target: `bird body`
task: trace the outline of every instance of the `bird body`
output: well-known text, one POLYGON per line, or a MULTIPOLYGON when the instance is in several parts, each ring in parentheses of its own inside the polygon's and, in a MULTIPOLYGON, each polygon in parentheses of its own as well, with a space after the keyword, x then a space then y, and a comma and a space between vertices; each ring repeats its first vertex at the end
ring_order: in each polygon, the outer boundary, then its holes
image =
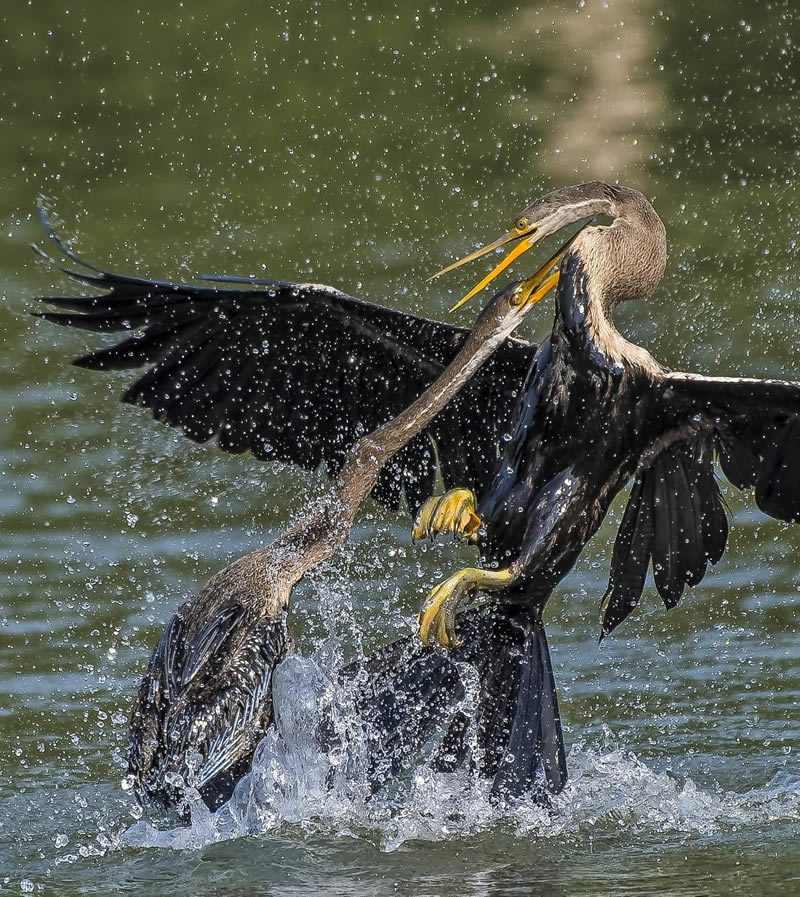
MULTIPOLYGON (((611 631, 639 602, 648 565, 652 562, 656 587, 668 607, 675 606, 687 585, 699 583, 709 563, 717 563, 724 550, 729 528, 714 474, 714 453, 736 486, 758 485, 756 498, 763 511, 784 520, 800 520, 800 459, 795 454, 800 423, 800 382, 709 377, 667 371, 646 350, 626 340, 613 325, 613 311, 619 302, 649 297, 661 281, 666 261, 666 230, 648 201, 635 190, 596 182, 557 190, 528 208, 520 218, 527 233, 580 220, 589 212, 611 217, 610 226, 588 226, 576 237, 561 261, 552 332, 535 354, 521 390, 493 480, 475 506, 486 535, 482 547, 491 566, 508 568, 500 599, 517 601, 539 612, 555 586, 568 573, 605 516, 613 499, 632 479, 636 479, 615 547, 603 618, 603 635, 611 631)), ((423 632, 444 633, 443 644, 453 640, 452 628, 438 621, 442 615, 455 620, 455 607, 483 585, 477 575, 467 586, 456 578, 435 590, 423 616, 423 632)))
POLYGON ((215 808, 228 799, 236 782, 249 767, 256 746, 272 719, 271 674, 289 648, 284 619, 294 585, 311 569, 326 561, 347 539, 360 504, 374 488, 384 465, 432 420, 524 318, 529 305, 538 301, 536 277, 502 290, 483 311, 459 352, 435 382, 400 414, 361 439, 349 452, 331 494, 322 498, 269 545, 240 558, 215 574, 197 596, 184 604, 167 625, 153 653, 132 711, 128 759, 129 781, 142 803, 177 804, 187 785, 197 788, 208 805, 215 808))
POLYGON ((493 482, 477 507, 487 532, 485 551, 494 564, 511 559, 522 575, 518 585, 530 598, 535 592, 542 603, 574 564, 585 545, 601 523, 613 498, 632 476, 656 429, 667 422, 656 381, 663 371, 647 352, 623 339, 610 323, 601 297, 589 297, 585 258, 581 250, 585 241, 578 237, 574 249, 565 257, 556 294, 556 314, 551 334, 540 346, 522 386, 509 441, 505 442, 493 482), (571 526, 560 524, 565 515, 570 517, 571 526))

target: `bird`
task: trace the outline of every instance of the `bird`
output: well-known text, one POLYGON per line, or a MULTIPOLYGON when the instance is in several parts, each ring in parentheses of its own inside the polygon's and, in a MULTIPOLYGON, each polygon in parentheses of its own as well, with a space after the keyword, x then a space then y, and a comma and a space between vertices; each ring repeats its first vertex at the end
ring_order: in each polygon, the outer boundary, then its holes
POLYGON ((620 302, 650 297, 662 279, 667 258, 666 229, 652 205, 639 191, 599 181, 556 190, 526 208, 506 235, 442 270, 443 274, 515 239, 517 246, 461 301, 466 301, 538 241, 576 221, 603 216, 612 222, 584 227, 561 259, 552 331, 533 356, 492 481, 479 500, 465 487, 425 501, 414 528, 416 538, 450 532, 465 540, 485 531, 483 548, 494 568, 460 570, 431 591, 421 616, 422 641, 453 645, 458 607, 475 591, 501 593, 504 601, 518 601, 539 613, 557 583, 563 579, 603 520, 613 499, 630 481, 633 485, 613 547, 609 583, 602 600, 602 639, 635 609, 643 592, 648 567, 652 565, 655 586, 668 609, 679 603, 686 586, 696 585, 725 552, 729 525, 715 474, 717 462, 731 483, 741 489, 755 487, 756 504, 765 514, 787 522, 800 522, 800 383, 786 380, 707 376, 668 370, 645 349, 625 339, 613 324, 613 311, 620 302))
MULTIPOLYGON (((543 771, 548 793, 559 793, 567 779, 563 734, 542 613, 550 594, 571 568, 618 493, 630 483, 630 495, 612 550, 609 584, 601 603, 601 638, 611 633, 639 603, 650 566, 656 589, 668 609, 720 559, 727 543, 728 521, 715 476, 717 466, 738 489, 755 488, 756 503, 765 513, 783 520, 799 520, 800 384, 788 381, 706 376, 670 371, 618 332, 612 318, 617 303, 653 294, 663 276, 666 260, 666 229, 647 197, 632 188, 596 181, 555 189, 525 208, 505 235, 439 272, 447 272, 509 244, 513 249, 462 301, 469 299, 541 240, 573 224, 585 225, 559 262, 552 332, 540 345, 509 338, 457 397, 383 469, 372 495, 394 508, 404 496, 415 520, 415 538, 449 533, 479 545, 483 566, 459 570, 432 591, 422 609, 419 645, 400 638, 365 663, 374 684, 374 698, 390 709, 407 700, 418 710, 449 705, 448 671, 460 656, 482 665, 482 698, 475 723, 483 773, 492 778, 492 793, 513 797, 530 791, 543 771), (465 601, 480 592, 494 600, 461 613, 465 601), (430 498, 438 464, 446 492, 430 498)), ((50 299, 69 311, 42 315, 57 323, 101 331, 131 329, 131 338, 78 359, 77 365, 102 370, 148 367, 122 396, 201 442, 217 436, 220 448, 337 472, 352 438, 393 415, 440 372, 465 340, 465 330, 357 300, 327 286, 214 276, 215 286, 190 286, 108 273, 84 264, 47 229, 61 250, 86 270, 68 274, 108 292, 98 297, 50 299)), ((469 733, 459 714, 449 724, 443 756, 463 758, 469 733)), ((408 714, 396 731, 414 730, 408 714)))
MULTIPOLYGON (((466 541, 480 541, 486 567, 460 569, 431 590, 420 617, 421 640, 451 649, 461 642, 457 631, 460 607, 478 592, 506 608, 515 605, 539 624, 549 595, 573 566, 622 488, 632 485, 612 551, 608 588, 601 600, 601 641, 638 606, 650 566, 656 588, 668 610, 678 604, 687 586, 697 585, 725 552, 729 521, 716 477, 717 466, 735 487, 754 490, 756 504, 763 513, 786 522, 800 522, 800 383, 786 380, 715 376, 668 370, 645 349, 625 339, 614 325, 613 314, 619 302, 649 298, 663 278, 667 255, 666 229, 651 203, 639 191, 601 181, 559 189, 527 206, 507 234, 442 270, 441 275, 509 243, 517 244, 461 301, 466 302, 539 241, 573 222, 593 219, 574 239, 560 261, 552 330, 532 357, 490 485, 478 496, 463 486, 425 501, 413 529, 416 539, 449 533, 466 541)), ((550 734, 561 735, 550 661, 543 630, 519 672, 520 699, 503 752, 516 755, 505 789, 519 794, 531 780, 520 780, 520 746, 540 745, 544 721, 550 734)), ((462 730, 455 724, 451 752, 457 753, 462 730)), ((532 753, 531 768, 542 758, 532 753)))
MULTIPOLYGON (((452 361, 425 391, 393 418, 366 435, 347 451, 332 492, 316 500, 304 515, 268 545, 239 558, 211 577, 199 593, 181 606, 164 628, 140 685, 131 716, 125 787, 134 792, 140 804, 168 809, 180 806, 187 787, 195 788, 209 808, 216 809, 229 799, 237 782, 249 770, 256 746, 272 722, 272 671, 290 650, 285 621, 293 588, 309 570, 324 562, 346 541, 359 506, 377 484, 383 466, 441 411, 552 287, 557 277, 555 256, 539 272, 523 281, 512 283, 497 293, 482 312, 452 361)), ((458 685, 450 667, 440 669, 436 680, 450 691, 458 685)), ((417 741, 424 736, 416 719, 417 741)))

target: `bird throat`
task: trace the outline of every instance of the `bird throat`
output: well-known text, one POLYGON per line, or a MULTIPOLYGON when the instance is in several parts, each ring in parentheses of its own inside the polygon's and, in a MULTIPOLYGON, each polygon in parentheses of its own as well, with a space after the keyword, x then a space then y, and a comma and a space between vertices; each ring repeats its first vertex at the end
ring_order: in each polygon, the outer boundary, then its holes
POLYGON ((617 329, 613 321, 612 312, 613 303, 603 296, 599 284, 593 279, 589 268, 576 250, 563 260, 556 295, 557 313, 556 326, 560 324, 572 352, 584 356, 592 363, 605 368, 613 366, 634 367, 654 372, 661 371, 660 366, 647 350, 627 340, 617 329))

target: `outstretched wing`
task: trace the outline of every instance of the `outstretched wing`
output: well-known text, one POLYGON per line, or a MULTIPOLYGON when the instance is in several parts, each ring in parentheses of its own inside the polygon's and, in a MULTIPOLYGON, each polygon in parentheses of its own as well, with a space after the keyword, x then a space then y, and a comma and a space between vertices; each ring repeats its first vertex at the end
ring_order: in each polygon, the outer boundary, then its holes
POLYGON ((756 505, 767 515, 789 522, 800 522, 800 383, 788 381, 705 377, 675 372, 666 376, 667 400, 682 417, 700 424, 688 438, 671 442, 637 473, 614 546, 609 585, 604 597, 602 631, 607 635, 636 607, 643 592, 648 567, 652 564, 655 586, 667 608, 677 605, 686 586, 700 583, 709 564, 715 564, 725 551, 728 532, 727 517, 715 475, 715 456, 728 480, 739 489, 755 488, 756 505))
MULTIPOLYGON (((287 461, 312 470, 323 464, 331 477, 340 469, 348 449, 363 435, 396 415, 432 383, 456 355, 469 331, 364 302, 328 286, 221 277, 209 279, 230 284, 248 284, 245 288, 198 286, 125 276, 102 271, 80 260, 58 239, 43 217, 49 236, 79 270, 59 269, 81 283, 106 290, 102 295, 87 297, 45 297, 41 300, 64 310, 38 314, 50 322, 96 332, 130 331, 124 340, 75 360, 77 365, 96 370, 147 369, 124 393, 122 401, 150 408, 154 418, 181 429, 191 439, 200 443, 216 437, 221 448, 230 453, 252 452, 258 459, 287 461)), ((515 389, 523 378, 536 347, 522 340, 509 339, 454 401, 385 467, 373 494, 379 500, 396 509, 404 492, 412 512, 433 491, 437 462, 448 486, 467 485, 480 494, 494 466, 500 436, 508 427, 515 389)))

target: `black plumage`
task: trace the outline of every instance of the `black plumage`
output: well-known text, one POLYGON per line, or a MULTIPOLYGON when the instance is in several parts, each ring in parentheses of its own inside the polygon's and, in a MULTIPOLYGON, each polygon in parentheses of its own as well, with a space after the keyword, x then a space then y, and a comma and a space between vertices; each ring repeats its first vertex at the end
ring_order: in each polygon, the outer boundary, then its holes
POLYGON ((467 610, 459 620, 462 643, 446 653, 430 651, 415 640, 403 639, 390 643, 362 661, 347 665, 340 674, 345 682, 356 685, 356 707, 367 728, 370 741, 370 779, 374 790, 384 786, 417 762, 423 747, 433 741, 432 765, 441 772, 459 768, 471 754, 469 741, 473 739, 478 749, 473 760, 477 773, 493 781, 493 793, 501 797, 534 791, 534 795, 544 801, 547 793, 559 793, 566 780, 566 765, 555 684, 543 626, 520 607, 492 606, 467 610), (465 664, 473 669, 473 688, 477 682, 476 710, 470 718, 460 707, 466 693, 465 664))
MULTIPOLYGON (((122 342, 77 358, 75 365, 95 370, 123 370, 146 366, 148 371, 123 392, 123 402, 149 407, 155 419, 176 427, 197 443, 217 438, 221 449, 234 454, 250 450, 258 459, 290 462, 311 470, 323 465, 330 476, 336 476, 350 447, 362 436, 398 414, 441 374, 463 345, 469 330, 366 303, 324 285, 255 281, 253 287, 237 290, 154 281, 92 270, 65 271, 74 279, 107 290, 106 294, 82 299, 49 297, 46 301, 69 311, 39 313, 47 321, 97 332, 132 331, 122 342)), ((433 489, 438 460, 446 485, 465 483, 480 493, 495 460, 501 435, 508 429, 515 387, 521 381, 535 345, 511 338, 502 349, 423 433, 418 434, 382 474, 373 495, 387 506, 397 508, 404 493, 413 512, 433 489)), ((75 264, 86 264, 71 253, 75 264)))
POLYGON ((243 603, 232 601, 228 595, 196 627, 191 623, 197 607, 188 601, 169 621, 153 653, 133 707, 127 763, 133 786, 141 804, 159 803, 164 809, 179 801, 187 785, 195 786, 208 806, 215 809, 228 800, 238 779, 249 769, 254 750, 272 720, 271 686, 273 669, 287 653, 288 639, 283 621, 270 618, 260 619, 243 603))
MULTIPOLYGON (((385 465, 397 457, 415 436, 424 430, 524 319, 541 278, 535 277, 500 291, 485 309, 448 366, 424 392, 388 422, 365 435, 349 449, 337 474, 333 493, 317 502, 268 546, 237 559, 212 577, 168 622, 139 689, 131 717, 128 763, 130 782, 142 804, 179 805, 187 788, 195 788, 212 809, 229 798, 237 781, 250 767, 255 747, 272 721, 272 673, 288 649, 284 618, 295 584, 311 569, 327 560, 346 540, 360 504, 376 486, 385 465)), ((447 704, 456 681, 448 690, 447 670, 432 661, 428 679, 432 692, 428 715, 447 704)), ((417 713, 411 727, 396 721, 396 732, 425 730, 426 715, 417 713)), ((426 652, 417 647, 415 670, 426 669, 426 652)), ((379 705, 374 713, 386 715, 386 708, 379 705)))

